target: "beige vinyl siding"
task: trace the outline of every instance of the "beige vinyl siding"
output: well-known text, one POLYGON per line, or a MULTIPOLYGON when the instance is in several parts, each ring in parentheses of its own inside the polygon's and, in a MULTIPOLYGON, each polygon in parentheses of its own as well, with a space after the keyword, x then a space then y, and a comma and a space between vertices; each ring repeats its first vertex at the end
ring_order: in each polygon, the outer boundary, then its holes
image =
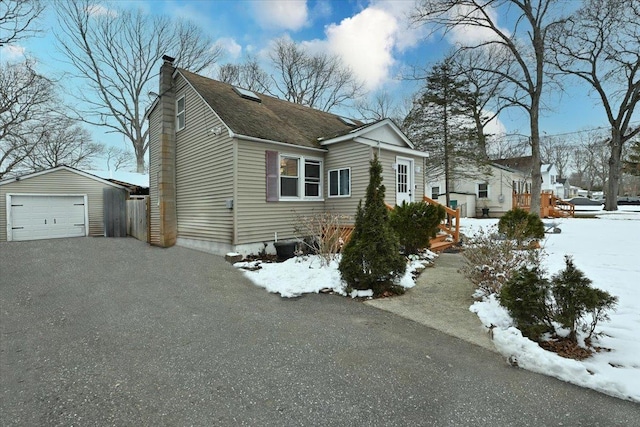
MULTIPOLYGON (((286 239, 294 237, 293 230, 296 216, 301 216, 324 212, 324 201, 288 201, 266 202, 266 174, 265 151, 270 150, 286 154, 324 159, 324 153, 316 151, 303 150, 298 147, 255 142, 243 140, 237 140, 237 199, 235 208, 237 220, 237 239, 236 244, 242 244, 274 240, 274 233, 278 232, 278 239, 286 239)), ((326 163, 323 167, 323 177, 326 169, 326 163)), ((327 186, 325 181, 322 186, 327 186)))
POLYGON ((150 234, 150 243, 153 245, 159 245, 160 223, 160 217, 158 203, 158 175, 160 163, 160 128, 161 130, 160 120, 161 116, 159 107, 157 107, 151 114, 149 120, 149 172, 150 216, 149 220, 150 234))
POLYGON ((0 241, 7 241, 7 230, 6 194, 65 194, 88 195, 89 236, 104 236, 103 211, 103 189, 111 186, 67 170, 57 170, 51 172, 13 182, 0 186, 0 241))
POLYGON ((325 206, 326 210, 336 214, 348 216, 351 222, 354 218, 359 200, 364 200, 369 180, 369 175, 370 161, 373 157, 372 148, 366 144, 354 143, 352 140, 330 145, 324 173, 325 183, 325 206), (350 168, 351 186, 351 197, 328 197, 328 171, 343 168, 350 168))
POLYGON ((222 122, 183 79, 180 75, 177 80, 176 100, 185 94, 185 128, 176 133, 176 185, 178 238, 201 239, 232 244, 233 235, 233 210, 226 207, 226 201, 233 198, 233 142, 222 122), (210 129, 221 127, 221 132, 216 135, 210 129))
POLYGON ((387 150, 381 150, 379 156, 383 169, 383 183, 386 189, 385 198, 385 202, 392 206, 396 206, 396 172, 393 168, 393 164, 397 163, 397 157, 405 158, 414 160, 414 179, 415 189, 412 189, 413 201, 421 201, 424 194, 424 180, 423 176, 424 166, 424 162, 423 158, 402 153, 399 153, 387 150), (420 172, 416 172, 416 168, 420 168, 420 172))

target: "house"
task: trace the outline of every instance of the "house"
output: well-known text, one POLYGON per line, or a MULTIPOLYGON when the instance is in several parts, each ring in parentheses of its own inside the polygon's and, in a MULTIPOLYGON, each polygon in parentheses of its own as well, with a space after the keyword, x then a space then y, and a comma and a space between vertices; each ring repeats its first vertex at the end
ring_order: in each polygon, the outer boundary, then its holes
MULTIPOLYGON (((564 197, 563 190, 564 187, 558 185, 558 174, 556 166, 553 164, 542 164, 540 170, 542 178, 541 191, 544 192, 551 192, 558 197, 564 197)), ((532 174, 533 160, 533 156, 525 156, 523 157, 500 159, 493 161, 496 163, 526 173, 530 178, 532 174)))
POLYGON ((118 223, 120 219, 119 212, 129 194, 123 186, 67 166, 59 166, 50 169, 0 181, 0 199, 5 202, 0 204, 0 241, 15 241, 70 237, 118 235, 121 229, 118 223))
POLYGON ((376 154, 382 163, 387 203, 393 205, 406 201, 422 200, 424 185, 422 175, 427 154, 414 149, 413 145, 390 119, 367 124, 236 87, 174 67, 172 58, 165 56, 161 67, 159 96, 147 111, 150 133, 150 239, 152 244, 167 247, 176 244, 220 254, 232 251, 247 254, 264 250, 266 243, 293 238, 296 218, 326 211, 353 217, 359 201, 364 198, 369 179, 370 162, 376 154))
MULTIPOLYGON (((450 184, 450 205, 454 208, 460 208, 462 217, 479 217, 484 216, 499 217, 512 208, 511 200, 513 193, 522 193, 530 191, 530 176, 521 171, 496 163, 489 163, 481 169, 474 165, 475 173, 469 173, 470 166, 466 168, 468 176, 475 176, 475 178, 464 178, 454 179, 450 184)), ((439 177, 427 181, 426 188, 428 197, 442 204, 446 202, 444 177, 439 177)))

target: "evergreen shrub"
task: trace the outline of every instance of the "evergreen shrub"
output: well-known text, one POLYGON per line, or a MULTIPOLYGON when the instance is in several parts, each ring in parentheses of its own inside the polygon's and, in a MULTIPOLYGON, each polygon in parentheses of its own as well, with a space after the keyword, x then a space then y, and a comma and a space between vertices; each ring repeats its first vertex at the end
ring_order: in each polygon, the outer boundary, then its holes
POLYGON ((421 249, 428 248, 430 244, 430 239, 436 236, 439 224, 445 219, 446 212, 443 206, 439 205, 433 205, 423 202, 417 202, 409 203, 403 202, 401 206, 397 206, 391 211, 390 218, 390 222, 393 229, 398 236, 405 255, 416 254, 421 249))
POLYGON ((539 268, 522 268, 508 281, 503 285, 499 297, 500 304, 506 308, 524 335, 537 341, 544 332, 555 332, 554 324, 556 323, 569 330, 568 340, 577 344, 577 333, 579 329, 588 333, 585 341, 588 345, 599 321, 608 319, 608 310, 613 309, 618 299, 605 291, 591 287, 591 280, 586 277, 583 272, 576 268, 571 257, 565 256, 565 269, 552 276, 551 280, 546 279, 539 268))
POLYGON ((361 290, 372 289, 375 295, 379 295, 389 291, 395 293, 401 293, 401 288, 394 284, 396 280, 403 275, 406 269, 406 261, 400 252, 398 237, 394 232, 389 223, 389 213, 384 201, 385 188, 382 182, 382 167, 376 155, 370 164, 370 179, 366 194, 364 206, 359 202, 355 219, 355 226, 350 241, 343 247, 339 270, 342 277, 350 288, 361 290))
POLYGON ((544 237, 544 225, 539 216, 534 213, 530 213, 522 209, 516 208, 505 213, 500 219, 498 225, 499 232, 505 234, 509 239, 513 239, 520 243, 529 239, 539 239, 544 237))

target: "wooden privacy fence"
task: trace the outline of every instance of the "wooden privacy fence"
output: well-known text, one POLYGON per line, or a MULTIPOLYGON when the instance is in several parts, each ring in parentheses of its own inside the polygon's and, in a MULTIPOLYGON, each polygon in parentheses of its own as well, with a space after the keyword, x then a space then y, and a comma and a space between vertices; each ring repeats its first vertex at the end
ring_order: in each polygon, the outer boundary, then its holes
POLYGON ((127 216, 126 220, 127 226, 127 234, 137 239, 145 242, 149 242, 149 229, 148 225, 149 207, 149 196, 144 196, 141 198, 135 198, 126 201, 126 206, 127 216))

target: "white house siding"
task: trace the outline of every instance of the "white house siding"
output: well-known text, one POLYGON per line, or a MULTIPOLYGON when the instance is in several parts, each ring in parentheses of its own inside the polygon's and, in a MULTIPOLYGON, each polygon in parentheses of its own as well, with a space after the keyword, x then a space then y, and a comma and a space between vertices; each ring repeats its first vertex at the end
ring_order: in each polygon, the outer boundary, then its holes
MULTIPOLYGON (((286 239, 294 237, 293 231, 296 216, 304 216, 324 212, 324 204, 323 200, 315 201, 288 201, 266 202, 266 171, 265 154, 267 150, 277 151, 284 154, 298 155, 324 159, 324 153, 316 151, 305 150, 295 146, 288 146, 248 141, 237 139, 237 195, 234 209, 236 214, 237 239, 235 244, 239 245, 274 240, 274 233, 278 232, 278 239, 286 239)), ((326 161, 323 167, 326 171, 326 161)))
POLYGON ((185 82, 180 78, 177 83, 176 100, 185 94, 185 128, 176 133, 176 191, 178 238, 209 240, 228 244, 232 243, 233 212, 225 203, 233 198, 233 143, 221 121, 185 82), (210 132, 217 127, 222 130, 218 133, 210 132))
MULTIPOLYGON (((452 191, 459 194, 474 194, 476 198, 475 207, 475 213, 470 206, 467 210, 467 216, 482 216, 482 208, 486 207, 490 209, 490 216, 500 216, 512 208, 512 194, 513 190, 512 185, 513 181, 525 181, 524 174, 510 171, 495 167, 490 167, 491 175, 484 178, 479 177, 475 179, 456 180, 453 184, 454 189, 452 191), (489 184, 489 189, 488 198, 478 198, 478 184, 485 182, 489 184)), ((429 181, 427 187, 427 196, 431 197, 431 186, 439 186, 442 195, 439 199, 443 204, 445 199, 444 192, 445 186, 444 179, 437 181, 429 181)), ((463 203, 457 197, 458 203, 463 203)))
POLYGON ((351 221, 353 221, 359 200, 364 199, 366 192, 366 188, 369 182, 369 173, 370 161, 373 155, 371 147, 367 145, 347 141, 330 145, 324 172, 325 186, 325 206, 326 210, 337 214, 351 217, 351 221), (328 197, 328 171, 347 167, 351 169, 351 197, 328 197))
POLYGON ((65 170, 57 170, 51 172, 13 182, 0 186, 0 241, 7 241, 6 225, 7 227, 6 194, 86 194, 88 199, 89 236, 104 236, 103 211, 103 189, 111 186, 81 175, 65 170))
POLYGON ((150 230, 150 243, 154 245, 159 245, 160 223, 160 217, 158 205, 158 175, 160 163, 160 115, 157 111, 150 115, 149 126, 149 170, 150 218, 149 224, 150 230))

